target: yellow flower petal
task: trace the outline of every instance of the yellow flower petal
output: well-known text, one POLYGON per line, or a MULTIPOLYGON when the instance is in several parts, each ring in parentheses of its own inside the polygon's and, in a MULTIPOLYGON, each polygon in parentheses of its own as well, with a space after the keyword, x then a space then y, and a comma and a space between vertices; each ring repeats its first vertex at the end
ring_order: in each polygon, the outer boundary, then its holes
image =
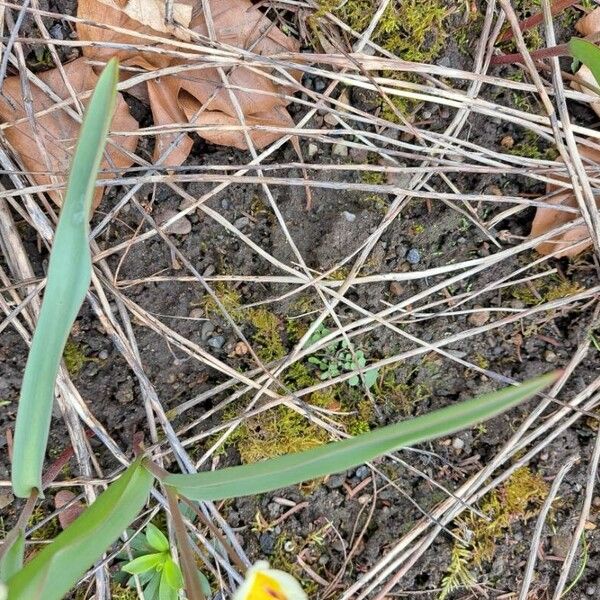
POLYGON ((245 580, 233 596, 233 600, 308 600, 308 598, 298 582, 289 574, 283 571, 275 569, 271 569, 266 561, 258 561, 255 565, 248 570, 245 580))

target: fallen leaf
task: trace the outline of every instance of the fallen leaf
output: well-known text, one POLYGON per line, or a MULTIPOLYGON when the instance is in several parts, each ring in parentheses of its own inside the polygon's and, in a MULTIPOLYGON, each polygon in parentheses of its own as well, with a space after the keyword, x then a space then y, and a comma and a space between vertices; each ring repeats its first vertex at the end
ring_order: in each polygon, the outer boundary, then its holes
MULTIPOLYGON (((165 4, 165 0, 98 0, 102 3, 114 9, 124 12, 129 18, 137 21, 159 32, 167 33, 172 33, 178 37, 182 36, 185 39, 189 39, 189 36, 185 36, 180 28, 168 24, 166 20, 165 4)), ((173 2, 173 20, 179 25, 185 28, 189 26, 192 16, 192 6, 190 2, 173 2)))
POLYGON ((582 34, 582 35, 587 36, 600 31, 600 7, 597 7, 589 13, 577 21, 575 26, 576 30, 582 34))
MULTIPOLYGON (((580 84, 575 80, 571 82, 571 87, 576 90, 592 96, 598 97, 598 100, 589 102, 591 107, 598 116, 600 116, 600 97, 598 94, 588 87, 580 84)), ((575 75, 586 83, 594 87, 598 87, 598 83, 591 71, 587 66, 582 64, 575 75)))
MULTIPOLYGON (((285 135, 268 128, 293 127, 294 123, 286 108, 290 101, 286 96, 290 96, 295 90, 292 85, 283 87, 272 80, 268 69, 252 69, 242 66, 233 66, 226 71, 228 87, 224 84, 217 69, 208 62, 202 64, 201 57, 193 62, 149 52, 147 42, 135 36, 136 32, 160 35, 155 21, 133 19, 116 6, 117 0, 80 0, 78 7, 78 18, 127 29, 131 35, 78 23, 79 40, 96 42, 84 48, 85 55, 91 58, 105 60, 116 54, 127 65, 142 67, 149 71, 171 65, 186 67, 181 73, 168 75, 147 82, 147 95, 156 127, 176 126, 189 122, 197 126, 196 133, 211 143, 248 149, 247 139, 239 127, 244 124, 253 143, 258 150, 285 135), (133 44, 138 46, 137 53, 129 49, 110 49, 97 42, 108 42, 112 44, 133 44), (243 124, 238 117, 238 107, 243 116, 243 124)), ((242 48, 258 55, 266 56, 299 50, 299 43, 279 29, 248 0, 209 0, 215 40, 232 48, 242 48)), ((166 132, 156 134, 155 163, 170 146, 171 152, 162 161, 163 166, 176 166, 182 164, 191 150, 192 140, 187 134, 166 132)), ((189 23, 190 31, 209 38, 209 25, 200 0, 181 0, 187 4, 192 4, 192 17, 189 23)), ((291 75, 298 80, 300 74, 295 72, 291 75)))
POLYGON ((60 490, 55 496, 54 501, 55 507, 58 512, 58 517, 60 525, 63 530, 67 528, 72 522, 76 520, 85 509, 85 505, 81 502, 72 502, 76 495, 72 492, 68 490, 60 490), (69 504, 64 510, 60 509, 69 504))
MULTIPOLYGON (((35 117, 33 124, 29 119, 4 129, 4 135, 37 185, 58 184, 64 186, 80 128, 80 124, 63 109, 55 109, 48 113, 35 117)), ((27 117, 19 75, 6 78, 0 98, 0 119, 5 123, 10 123, 27 117)), ((137 135, 120 136, 112 134, 109 139, 116 145, 109 144, 101 168, 106 170, 111 164, 118 169, 128 168, 134 162, 124 151, 132 153, 137 145, 137 135)), ((80 93, 92 90, 98 78, 85 59, 81 58, 64 65, 65 74, 75 92, 80 93)), ((119 93, 111 132, 134 131, 140 127, 130 113, 127 105, 119 93)), ((69 93, 60 73, 56 68, 39 74, 39 78, 61 99, 70 98, 69 93)), ((48 95, 35 85, 31 84, 31 105, 35 113, 53 107, 55 103, 48 95)), ((53 190, 48 192, 53 201, 60 206, 63 198, 63 190, 53 190)), ((94 196, 94 209, 101 202, 104 188, 99 187, 94 196)))
MULTIPOLYGON (((550 206, 564 206, 574 208, 578 208, 578 202, 572 190, 563 190, 547 201, 549 207, 537 208, 530 235, 536 237, 575 220, 579 215, 575 213, 554 209, 550 206)), ((557 257, 574 257, 593 245, 586 225, 582 224, 550 240, 536 246, 536 250, 543 255, 553 254, 557 257), (576 246, 569 248, 572 244, 579 242, 576 246)), ((600 150, 579 144, 578 149, 584 163, 600 164, 600 150)), ((548 184, 546 192, 551 193, 560 189, 556 184, 548 184)), ((554 178, 568 181, 567 177, 553 175, 554 178)), ((600 198, 595 201, 600 209, 600 198)))

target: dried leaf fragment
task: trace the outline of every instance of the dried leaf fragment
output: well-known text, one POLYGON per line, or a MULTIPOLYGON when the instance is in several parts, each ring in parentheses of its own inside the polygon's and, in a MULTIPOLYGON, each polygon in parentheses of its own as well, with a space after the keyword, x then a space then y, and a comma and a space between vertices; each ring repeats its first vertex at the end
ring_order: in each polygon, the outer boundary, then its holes
MULTIPOLYGON (((157 31, 166 33, 171 31, 177 37, 179 29, 173 27, 166 22, 165 0, 100 0, 98 1, 114 9, 123 11, 129 18, 134 20, 157 31)), ((192 16, 192 6, 190 2, 180 2, 173 3, 173 18, 176 23, 186 28, 189 26, 192 16)))
MULTIPOLYGON (((117 7, 117 0, 80 0, 78 7, 78 18, 129 29, 130 35, 78 23, 77 28, 81 41, 137 44, 139 48, 137 54, 130 50, 112 50, 128 65, 134 65, 151 71, 168 65, 185 67, 182 72, 147 81, 148 98, 156 127, 181 125, 187 122, 197 125, 196 134, 212 143, 248 150, 248 138, 244 133, 244 126, 254 146, 259 149, 285 135, 274 129, 293 127, 294 123, 286 109, 294 90, 293 85, 282 85, 270 78, 272 72, 267 65, 261 69, 235 65, 225 71, 227 82, 223 81, 219 72, 210 61, 203 62, 201 54, 193 63, 173 56, 148 53, 148 42, 135 36, 136 32, 158 34, 158 25, 154 21, 131 18, 132 12, 126 14, 117 7), (240 124, 238 107, 244 118, 240 124)), ((215 41, 234 48, 241 48, 256 55, 269 56, 285 52, 299 51, 299 42, 284 33, 249 0, 208 0, 211 18, 204 15, 202 0, 179 0, 193 9, 189 28, 192 32, 208 38, 214 32, 215 41)), ((176 166, 182 164, 191 150, 192 142, 187 133, 157 133, 154 157, 155 162, 162 156, 162 166, 176 166)), ((84 45, 84 53, 90 58, 107 60, 110 48, 84 45)), ((293 72, 292 76, 299 79, 299 73, 293 72)))
POLYGON ((577 21, 575 25, 576 30, 582 34, 582 35, 587 36, 600 31, 600 7, 598 7, 577 21))
MULTIPOLYGON (((536 250, 543 255, 553 254, 557 257, 574 257, 591 247, 592 243, 587 226, 583 224, 577 226, 562 234, 550 240, 537 245, 536 250)), ((531 237, 537 237, 574 220, 578 217, 577 213, 569 212, 548 207, 537 208, 530 233, 531 237)), ((574 208, 578 208, 578 202, 572 190, 565 189, 546 202, 552 206, 564 206, 574 208)), ((579 144, 578 149, 581 157, 585 163, 600 164, 600 150, 579 144)), ((546 192, 551 193, 558 190, 558 186, 548 184, 546 192)), ((600 209, 600 198, 596 198, 596 205, 600 209)), ((554 176, 558 179, 568 180, 563 176, 554 176)))
POLYGON ((60 525, 63 530, 67 528, 72 522, 76 520, 85 509, 85 505, 81 502, 72 502, 76 496, 73 492, 67 490, 60 490, 54 497, 55 508, 59 511, 58 516, 60 525), (68 506, 63 510, 59 510, 66 506, 68 506))
MULTIPOLYGON (((27 118, 19 75, 6 78, 0 98, 0 119, 4 124, 26 119, 3 130, 5 137, 18 155, 24 167, 38 185, 56 184, 64 187, 78 136, 80 125, 64 108, 55 109, 34 118, 33 122, 27 118)), ((112 165, 120 170, 129 167, 133 162, 126 152, 132 153, 137 145, 137 135, 113 135, 109 138, 115 145, 108 145, 102 170, 112 165)), ((85 59, 81 58, 64 65, 65 74, 77 94, 92 90, 98 78, 85 59)), ((127 105, 119 93, 111 132, 134 131, 140 127, 137 122, 130 114, 127 105)), ((59 71, 55 69, 39 74, 39 78, 61 99, 69 99, 69 93, 59 71)), ((48 95, 32 83, 30 89, 32 109, 36 113, 52 108, 55 103, 48 95)), ((61 206, 64 190, 49 190, 49 195, 56 204, 61 206)), ((94 208, 100 203, 104 188, 97 188, 94 199, 94 208)), ((84 99, 84 105, 90 99, 84 99)))

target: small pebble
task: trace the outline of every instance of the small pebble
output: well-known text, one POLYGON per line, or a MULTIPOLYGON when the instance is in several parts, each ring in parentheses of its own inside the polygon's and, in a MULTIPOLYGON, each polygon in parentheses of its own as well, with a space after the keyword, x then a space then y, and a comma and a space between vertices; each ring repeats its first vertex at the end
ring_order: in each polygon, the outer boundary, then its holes
POLYGON ((210 321, 206 321, 202 326, 201 333, 201 337, 203 341, 206 341, 211 336, 214 331, 214 325, 210 321))
POLYGON ((365 465, 362 465, 356 469, 355 475, 358 479, 362 480, 366 478, 370 473, 370 468, 365 465))
POLYGON ((596 592, 596 587, 592 585, 588 585, 590 586, 587 586, 585 591, 586 595, 591 596, 595 596, 596 592))
POLYGON ((404 286, 399 283, 400 282, 394 281, 390 283, 389 290, 391 294, 398 297, 402 295, 404 292, 404 286))
POLYGON ((335 156, 343 157, 347 157, 348 155, 348 146, 341 144, 337 143, 339 144, 334 144, 332 150, 332 154, 335 156))
MULTIPOLYGON (((192 229, 192 224, 186 217, 182 217, 164 229, 165 233, 177 235, 186 235, 190 233, 192 229)), ((159 226, 165 223, 179 213, 176 211, 171 209, 167 209, 157 215, 156 220, 159 226)))
POLYGON ((209 264, 206 268, 202 274, 202 277, 207 278, 205 277, 209 277, 214 274, 216 269, 215 268, 214 264, 209 264))
POLYGON ((556 353, 550 350, 548 350, 544 353, 544 357, 547 363, 554 363, 557 361, 558 357, 556 353))
POLYGON ((343 213, 342 213, 346 221, 350 222, 354 222, 356 219, 356 215, 353 213, 347 211, 343 211, 343 213))
POLYGON ((325 482, 325 486, 330 489, 336 489, 342 487, 346 479, 345 473, 341 474, 334 474, 329 476, 325 482))
POLYGON ((411 264, 417 264, 420 262, 421 258, 420 251, 415 248, 411 248, 408 252, 406 256, 406 260, 411 264))
POLYGON ((358 503, 362 505, 364 505, 368 504, 371 500, 371 495, 369 494, 363 494, 365 495, 361 495, 358 499, 358 503))
POLYGON ((313 143, 309 143, 308 148, 308 158, 312 158, 317 155, 318 151, 318 145, 313 143))
POLYGON ((324 80, 320 79, 316 79, 314 85, 314 87, 315 91, 319 92, 319 93, 325 90, 326 86, 326 82, 324 80))
POLYGON ((225 342, 226 341, 224 336, 217 336, 210 338, 208 341, 208 345, 213 348, 218 350, 222 348, 224 346, 225 342))
POLYGON ((248 226, 250 222, 250 221, 247 217, 243 216, 235 220, 233 226, 240 230, 248 226))
POLYGON ((259 542, 261 550, 265 554, 271 554, 275 546, 276 540, 275 536, 271 533, 267 532, 260 535, 259 542))
POLYGON ((189 316, 190 318, 195 319, 204 319, 205 315, 205 313, 203 309, 199 308, 195 308, 190 311, 189 316))
POLYGON ((454 450, 461 451, 465 446, 465 442, 459 437, 454 437, 452 441, 452 446, 454 450))
POLYGON ((62 27, 60 23, 57 23, 50 28, 49 31, 50 34, 53 39, 62 40, 64 39, 64 35, 62 27))
POLYGON ((484 310, 479 306, 475 306, 476 312, 472 313, 468 318, 468 322, 472 325, 478 327, 482 326, 487 323, 490 319, 490 311, 484 310))
POLYGON ((285 551, 290 553, 295 551, 295 544, 293 541, 289 540, 284 543, 284 549, 285 551))
POLYGON ((103 350, 101 350, 98 356, 100 360, 105 360, 108 358, 109 354, 109 352, 105 349, 103 350))
POLYGON ((231 204, 229 200, 227 199, 222 199, 221 204, 221 206, 224 210, 228 210, 230 208, 231 204))
POLYGON ((506 135, 500 140, 500 144, 503 148, 508 149, 509 149, 513 148, 514 144, 514 140, 512 136, 508 135, 506 135))

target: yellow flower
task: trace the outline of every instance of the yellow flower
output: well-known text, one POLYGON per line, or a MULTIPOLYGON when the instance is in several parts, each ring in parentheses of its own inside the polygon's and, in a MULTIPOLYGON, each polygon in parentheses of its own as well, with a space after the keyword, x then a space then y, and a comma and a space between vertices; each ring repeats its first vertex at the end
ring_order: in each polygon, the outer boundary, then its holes
POLYGON ((283 571, 269 568, 268 562, 264 561, 257 561, 247 572, 245 580, 235 593, 232 600, 308 600, 307 596, 296 579, 289 574, 283 571))

